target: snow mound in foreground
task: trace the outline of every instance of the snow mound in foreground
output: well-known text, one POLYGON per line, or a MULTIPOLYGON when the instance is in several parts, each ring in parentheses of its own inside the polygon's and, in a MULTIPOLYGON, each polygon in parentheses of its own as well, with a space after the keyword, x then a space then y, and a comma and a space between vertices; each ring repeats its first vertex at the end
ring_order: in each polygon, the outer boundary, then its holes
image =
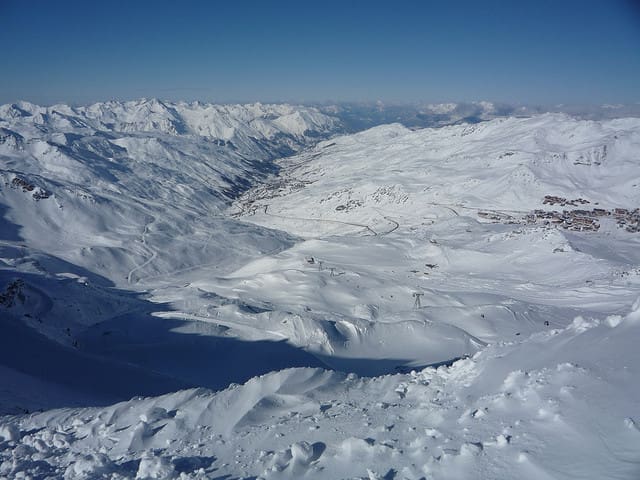
POLYGON ((315 369, 290 369, 255 378, 241 386, 235 385, 219 393, 197 388, 155 398, 138 398, 106 408, 68 409, 0 419, 0 475, 9 478, 175 478, 383 478, 471 478, 481 472, 482 478, 636 478, 640 468, 638 409, 640 401, 640 357, 635 346, 640 324, 640 300, 626 316, 574 320, 567 328, 538 333, 516 342, 497 343, 470 357, 442 367, 368 379, 315 369))

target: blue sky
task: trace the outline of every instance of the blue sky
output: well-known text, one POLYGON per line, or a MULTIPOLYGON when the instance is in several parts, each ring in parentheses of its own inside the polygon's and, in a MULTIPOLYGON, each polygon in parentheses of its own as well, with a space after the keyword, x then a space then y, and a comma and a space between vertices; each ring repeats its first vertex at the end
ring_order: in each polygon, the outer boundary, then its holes
POLYGON ((148 97, 217 101, 342 101, 381 100, 390 102, 486 100, 535 104, 579 103, 634 103, 640 101, 640 4, 633 0, 405 1, 217 1, 142 1, 100 0, 70 1, 0 0, 0 42, 3 51, 0 72, 0 104, 24 99, 43 104, 58 102, 84 103, 100 100, 148 97))

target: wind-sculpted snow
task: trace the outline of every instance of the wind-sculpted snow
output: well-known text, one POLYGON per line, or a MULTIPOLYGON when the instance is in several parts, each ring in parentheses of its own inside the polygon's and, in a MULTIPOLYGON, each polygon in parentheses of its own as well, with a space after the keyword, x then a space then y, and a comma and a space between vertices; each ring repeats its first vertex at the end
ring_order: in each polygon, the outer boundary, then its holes
POLYGON ((0 419, 0 474, 10 478, 163 478, 354 478, 455 479, 459 478, 528 479, 613 478, 634 479, 640 471, 640 432, 638 425, 640 359, 634 344, 640 328, 640 302, 636 302, 630 314, 603 318, 575 318, 569 326, 494 345, 451 365, 370 379, 312 369, 290 369, 266 375, 218 393, 202 390, 189 390, 154 398, 141 398, 102 409, 67 409, 0 419), (618 358, 611 352, 627 352, 618 358))

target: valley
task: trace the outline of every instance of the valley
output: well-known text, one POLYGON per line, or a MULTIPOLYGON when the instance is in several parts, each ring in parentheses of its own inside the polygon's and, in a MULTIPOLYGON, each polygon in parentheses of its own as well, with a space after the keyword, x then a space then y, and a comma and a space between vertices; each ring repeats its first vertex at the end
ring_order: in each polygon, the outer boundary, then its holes
POLYGON ((412 130, 396 123, 347 134, 341 120, 315 108, 257 104, 224 106, 139 100, 78 107, 20 104, 0 106, 0 373, 0 477, 15 478, 467 478, 481 471, 483 478, 631 478, 640 468, 638 417, 640 358, 634 343, 639 328, 640 238, 635 228, 640 197, 640 123, 639 119, 583 120, 555 112, 412 130))

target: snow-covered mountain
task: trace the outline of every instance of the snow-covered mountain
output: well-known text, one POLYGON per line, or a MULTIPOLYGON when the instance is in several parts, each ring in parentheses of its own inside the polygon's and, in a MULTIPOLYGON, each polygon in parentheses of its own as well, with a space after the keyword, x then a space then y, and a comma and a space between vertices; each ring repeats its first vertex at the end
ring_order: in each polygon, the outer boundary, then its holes
POLYGON ((381 126, 353 135, 342 137, 318 144, 312 151, 284 160, 285 172, 274 185, 250 191, 239 205, 243 212, 260 213, 268 204, 269 224, 283 223, 275 215, 290 217, 303 216, 338 222, 333 225, 320 222, 296 225, 288 224, 282 229, 302 234, 323 231, 345 231, 339 222, 365 224, 382 233, 395 225, 379 211, 407 218, 407 222, 418 224, 434 216, 434 207, 449 208, 451 214, 478 218, 477 212, 485 210, 514 217, 523 216, 536 209, 551 209, 554 204, 544 204, 545 196, 557 197, 556 208, 565 208, 574 199, 584 208, 635 208, 640 202, 640 183, 635 175, 638 170, 637 154, 640 147, 640 119, 622 119, 600 122, 576 120, 564 114, 546 114, 527 118, 497 119, 487 122, 412 131, 398 124, 381 126))
MULTIPOLYGON (((111 102, 75 108, 64 105, 41 107, 26 103, 0 106, 1 198, 6 220, 19 228, 19 235, 30 246, 92 270, 98 264, 101 273, 117 284, 134 283, 140 275, 187 267, 217 258, 215 235, 223 236, 227 224, 217 217, 228 201, 274 168, 272 159, 292 153, 317 139, 333 133, 340 127, 336 120, 310 108, 296 108, 284 105, 245 105, 167 104, 154 99, 123 103, 111 102), (174 247, 182 252, 177 256, 174 247)), ((270 244, 260 239, 261 248, 270 244)), ((246 235, 267 235, 261 231, 246 235)))
MULTIPOLYGON (((0 106, 2 244, 0 250, 0 372, 5 380, 0 399, 3 412, 47 411, 0 417, 0 477, 67 478, 435 478, 636 478, 639 470, 640 357, 634 344, 639 332, 640 240, 640 119, 584 121, 559 113, 415 130, 393 123, 351 135, 335 136, 345 125, 313 108, 280 106, 219 106, 141 101, 75 107, 0 106)), ((433 105, 433 114, 451 115, 458 106, 433 105)))
POLYGON ((399 125, 384 126, 323 142, 303 154, 283 160, 281 175, 272 183, 249 190, 231 210, 242 219, 302 236, 306 240, 274 257, 256 259, 220 282, 207 279, 197 285, 222 295, 248 299, 262 306, 285 305, 287 313, 263 313, 256 315, 256 325, 267 325, 301 347, 327 356, 326 363, 360 373, 382 373, 394 365, 427 365, 474 353, 486 344, 533 332, 547 325, 566 326, 575 316, 620 313, 629 308, 638 294, 627 286, 638 284, 640 256, 636 253, 640 216, 640 165, 636 162, 640 144, 640 120, 634 119, 593 122, 579 121, 563 115, 550 114, 524 119, 499 119, 480 124, 411 131, 399 125), (389 362, 358 362, 363 358, 383 358, 389 362))
POLYGON ((529 115, 540 113, 537 109, 524 106, 517 106, 482 101, 478 102, 448 103, 414 104, 388 104, 383 102, 369 103, 365 102, 357 103, 345 103, 325 105, 318 105, 319 109, 326 114, 340 118, 348 132, 357 132, 376 126, 394 123, 400 123, 409 128, 416 128, 435 127, 463 123, 476 123, 500 117, 519 115, 529 115))
MULTIPOLYGON (((156 378, 126 365, 86 358, 94 353, 79 342, 85 328, 115 318, 138 317, 155 308, 136 293, 148 289, 142 278, 166 278, 176 271, 187 271, 207 264, 221 273, 263 253, 281 250, 294 243, 289 235, 230 219, 221 214, 233 197, 278 169, 272 161, 331 135, 341 128, 339 122, 310 108, 281 105, 246 105, 168 104, 153 99, 122 103, 113 102, 82 107, 57 106, 43 107, 25 103, 0 106, 0 258, 0 291, 5 301, 1 316, 20 320, 4 326, 5 367, 83 391, 96 401, 95 382, 70 381, 94 369, 113 371, 101 398, 122 399, 137 393, 163 392, 199 382, 156 378), (71 370, 65 373, 57 364, 65 359, 71 370), (49 341, 33 336, 33 330, 45 335, 49 341), (45 358, 50 355, 59 358, 47 365, 45 358), (79 365, 92 365, 79 373, 79 365), (70 352, 60 349, 60 345, 73 348, 70 352)), ((34 408, 47 404, 46 399, 19 394, 21 390, 31 391, 14 371, 8 384, 9 393, 24 400, 8 400, 3 409, 34 408)), ((227 386, 221 378, 206 385, 227 386)), ((65 398, 87 398, 78 392, 65 398)))
POLYGON ((317 106, 322 112, 339 118, 347 131, 353 133, 381 125, 399 123, 411 129, 463 124, 473 124, 498 118, 515 117, 528 117, 545 113, 562 113, 586 120, 599 120, 629 117, 640 117, 640 104, 568 105, 563 104, 553 105, 531 105, 500 103, 485 101, 469 102, 424 103, 402 104, 379 102, 359 102, 332 104, 318 104, 317 106))

